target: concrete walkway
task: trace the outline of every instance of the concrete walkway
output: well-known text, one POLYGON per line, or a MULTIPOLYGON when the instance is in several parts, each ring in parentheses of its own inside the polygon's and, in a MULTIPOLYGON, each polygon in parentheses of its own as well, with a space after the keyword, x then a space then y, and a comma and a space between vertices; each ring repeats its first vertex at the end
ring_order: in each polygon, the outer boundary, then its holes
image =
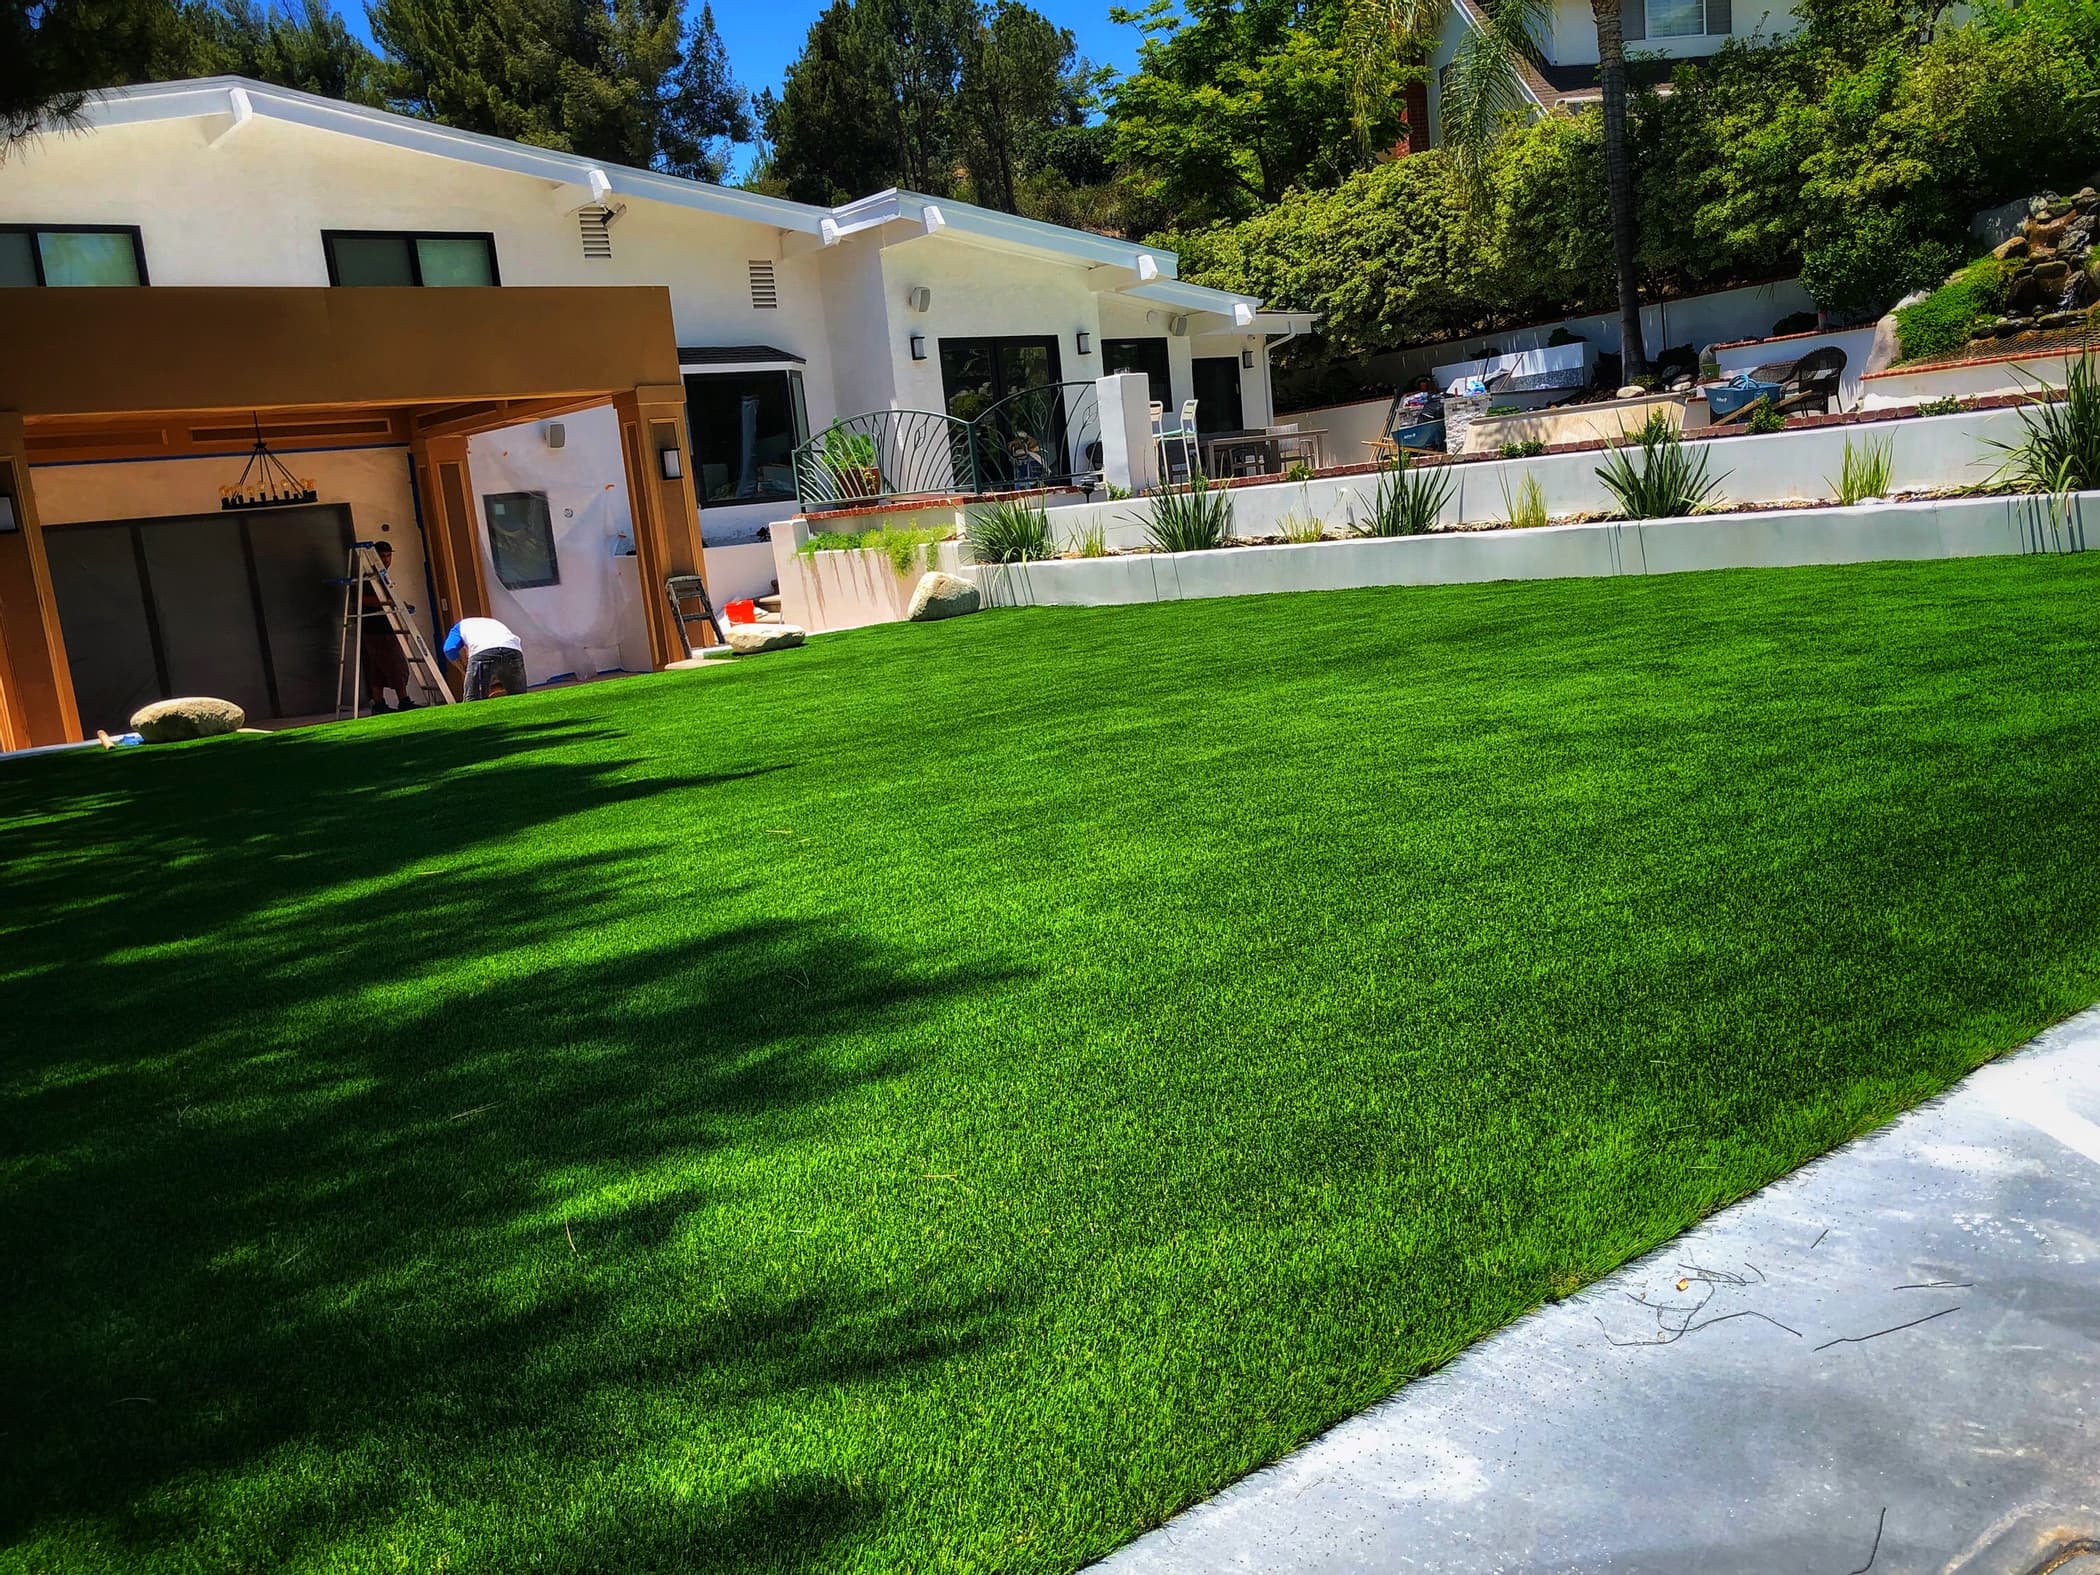
POLYGON ((1971 1572, 2100 1575, 2100 1008, 1973 1075, 1949 1095, 1772 1186, 1573 1299, 1530 1316, 1305 1448, 1122 1550, 1100 1567, 1124 1575, 1247 1570, 1758 1572, 1971 1572))

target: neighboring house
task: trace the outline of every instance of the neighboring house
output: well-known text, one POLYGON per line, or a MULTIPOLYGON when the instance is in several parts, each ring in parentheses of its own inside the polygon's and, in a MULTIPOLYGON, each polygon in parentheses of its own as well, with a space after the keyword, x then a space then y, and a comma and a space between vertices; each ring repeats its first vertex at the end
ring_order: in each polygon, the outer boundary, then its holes
POLYGON ((130 701, 190 687, 230 693, 262 717, 333 709, 337 629, 311 572, 357 537, 397 541, 394 577, 433 635, 464 612, 494 612, 523 633, 532 676, 657 666, 685 652, 661 593, 663 575, 704 567, 719 597, 764 588, 761 529, 795 510, 791 450, 833 421, 871 411, 969 409, 1023 386, 1143 369, 1166 404, 1198 396, 1208 428, 1269 423, 1268 344, 1306 322, 1178 279, 1172 253, 897 190, 828 209, 632 170, 231 77, 115 90, 88 108, 85 130, 44 136, 0 169, 0 746, 50 741, 122 722, 130 701), (258 435, 315 486, 317 502, 267 515, 219 508, 258 435))
MULTIPOLYGON (((1792 32, 1797 24, 1790 0, 1621 0, 1622 25, 1627 55, 1660 62, 1665 75, 1672 61, 1712 55, 1730 38, 1770 38, 1792 32)), ((1590 0, 1553 0, 1544 31, 1537 37, 1538 59, 1519 68, 1521 94, 1539 114, 1556 109, 1579 109, 1601 97, 1597 79, 1599 52, 1590 0)), ((1441 90, 1445 72, 1465 35, 1483 24, 1480 0, 1452 0, 1431 65, 1431 79, 1421 104, 1427 146, 1440 142, 1441 90)))

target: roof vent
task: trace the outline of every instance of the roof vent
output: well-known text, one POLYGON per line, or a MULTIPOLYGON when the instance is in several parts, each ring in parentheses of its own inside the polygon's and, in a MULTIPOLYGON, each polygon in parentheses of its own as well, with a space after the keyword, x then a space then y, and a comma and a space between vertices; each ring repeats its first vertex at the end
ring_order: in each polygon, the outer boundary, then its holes
POLYGON ((754 309, 776 309, 778 305, 777 287, 773 262, 769 260, 753 260, 748 263, 751 304, 754 309))
POLYGON ((613 216, 611 210, 600 206, 582 208, 577 212, 583 257, 587 260, 610 260, 613 256, 609 228, 613 216))

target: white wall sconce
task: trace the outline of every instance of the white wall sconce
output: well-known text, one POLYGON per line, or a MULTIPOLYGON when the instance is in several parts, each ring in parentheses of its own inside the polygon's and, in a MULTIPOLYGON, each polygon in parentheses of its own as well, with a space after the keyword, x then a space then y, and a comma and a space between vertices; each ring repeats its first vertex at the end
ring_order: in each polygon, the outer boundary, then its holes
POLYGON ((566 432, 564 423, 557 421, 548 423, 545 429, 545 440, 547 448, 551 450, 562 450, 565 446, 566 432))
POLYGON ((1081 330, 1076 333, 1076 345, 1078 354, 1084 356, 1091 353, 1091 336, 1089 332, 1081 330))
POLYGON ((1250 370, 1255 367, 1255 357, 1252 349, 1243 348, 1240 359, 1242 368, 1250 370))
POLYGON ((923 361, 927 359, 925 335, 918 333, 914 333, 909 336, 910 357, 914 361, 923 361))
POLYGON ((682 478, 682 453, 675 447, 667 447, 659 450, 660 473, 664 480, 673 480, 682 478))

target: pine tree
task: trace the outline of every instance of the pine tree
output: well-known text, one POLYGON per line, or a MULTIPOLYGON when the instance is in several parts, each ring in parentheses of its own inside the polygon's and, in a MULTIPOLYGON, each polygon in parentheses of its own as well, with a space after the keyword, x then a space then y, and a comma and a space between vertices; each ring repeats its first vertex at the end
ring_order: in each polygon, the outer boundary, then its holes
POLYGON ((852 0, 834 0, 812 25, 802 53, 787 71, 780 97, 760 95, 764 137, 771 146, 769 174, 784 195, 803 202, 831 204, 897 184, 904 164, 887 90, 862 30, 856 26, 852 0))
POLYGON ((660 114, 663 126, 660 166, 671 173, 718 182, 725 177, 732 145, 751 142, 757 133, 745 92, 735 80, 709 5, 704 5, 686 35, 681 64, 668 76, 660 114))

